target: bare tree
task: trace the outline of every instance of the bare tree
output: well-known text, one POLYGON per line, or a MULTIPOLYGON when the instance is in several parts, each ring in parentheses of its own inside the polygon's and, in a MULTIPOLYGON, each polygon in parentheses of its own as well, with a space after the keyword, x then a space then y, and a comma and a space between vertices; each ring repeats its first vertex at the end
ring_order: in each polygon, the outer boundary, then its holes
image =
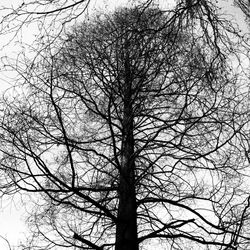
POLYGON ((104 14, 73 27, 60 42, 57 48, 47 46, 36 60, 24 69, 17 68, 22 80, 15 94, 5 96, 1 133, 1 168, 3 172, 2 190, 15 189, 37 194, 36 206, 29 221, 33 234, 30 249, 39 249, 50 249, 54 247, 75 247, 81 249, 96 249, 137 250, 154 242, 161 243, 172 249, 182 249, 195 244, 195 249, 247 249, 249 238, 247 231, 249 196, 244 186, 244 170, 248 165, 248 102, 245 85, 234 71, 229 61, 235 56, 239 48, 237 32, 229 22, 218 18, 214 6, 209 1, 179 2, 174 10, 167 12, 144 4, 138 7, 121 9, 109 15, 104 14))

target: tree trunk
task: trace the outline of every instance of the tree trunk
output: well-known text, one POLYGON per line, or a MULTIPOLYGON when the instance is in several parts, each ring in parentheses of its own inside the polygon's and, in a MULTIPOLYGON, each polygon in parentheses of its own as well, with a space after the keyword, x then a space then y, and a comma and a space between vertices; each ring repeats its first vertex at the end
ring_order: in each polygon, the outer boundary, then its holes
POLYGON ((130 58, 126 57, 125 62, 125 81, 124 98, 124 102, 123 125, 122 123, 123 130, 121 152, 121 163, 119 189, 119 203, 117 220, 116 231, 116 241, 115 250, 138 250, 137 229, 136 197, 135 186, 135 169, 134 148, 133 121, 132 90, 132 83, 130 75, 130 70, 129 59, 130 58))
POLYGON ((116 243, 115 250, 138 250, 137 232, 136 209, 136 201, 135 196, 134 183, 129 179, 135 179, 128 175, 125 177, 126 174, 121 174, 124 175, 120 177, 119 203, 118 214, 118 218, 116 232, 116 243))

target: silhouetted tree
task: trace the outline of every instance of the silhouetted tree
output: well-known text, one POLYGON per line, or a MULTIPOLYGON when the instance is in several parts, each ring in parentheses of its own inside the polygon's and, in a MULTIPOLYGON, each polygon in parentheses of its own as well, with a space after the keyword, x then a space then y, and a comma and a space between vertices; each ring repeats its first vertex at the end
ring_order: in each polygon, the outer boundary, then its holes
POLYGON ((5 96, 0 138, 1 142, 1 168, 5 179, 1 182, 2 190, 16 189, 38 194, 37 203, 29 222, 33 232, 33 250, 41 243, 44 249, 50 249, 57 246, 84 249, 96 249, 137 250, 141 246, 146 248, 153 242, 161 243, 172 249, 194 248, 215 249, 247 249, 249 238, 247 230, 249 196, 243 184, 244 170, 248 165, 248 109, 247 88, 231 66, 230 61, 236 54, 237 33, 229 24, 218 19, 214 8, 209 1, 179 2, 175 10, 166 12, 154 7, 143 5, 137 7, 120 9, 111 14, 104 14, 73 27, 60 42, 56 49, 48 46, 38 58, 24 69, 16 68, 24 79, 18 82, 16 92, 5 96), (219 24, 223 25, 224 29, 219 29, 219 24), (235 34, 234 40, 228 39, 235 34))

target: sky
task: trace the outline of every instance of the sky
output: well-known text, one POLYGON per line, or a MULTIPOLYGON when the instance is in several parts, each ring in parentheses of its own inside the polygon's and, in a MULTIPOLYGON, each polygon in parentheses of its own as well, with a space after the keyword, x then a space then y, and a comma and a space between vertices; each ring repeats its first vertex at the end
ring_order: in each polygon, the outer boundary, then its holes
MULTIPOLYGON (((10 250, 7 243, 2 237, 6 238, 10 244, 14 246, 18 244, 22 238, 23 240, 26 232, 27 228, 25 225, 25 217, 26 215, 24 207, 19 196, 12 197, 7 197, 3 199, 0 199, 0 250, 10 250)), ((122 5, 126 5, 127 1, 119 0, 92 0, 91 4, 98 10, 104 8, 111 9, 122 5)), ((226 6, 225 13, 234 15, 236 21, 240 23, 242 29, 246 29, 247 27, 244 23, 242 15, 239 10, 232 6, 226 1, 221 1, 222 7, 226 6)), ((13 73, 8 72, 4 72, 0 70, 0 92, 2 92, 11 85, 9 83, 13 73)), ((16 44, 12 42, 12 46, 4 47, 0 52, 0 59, 6 55, 10 55, 15 56, 18 50, 18 49, 23 49, 14 45, 16 44)), ((25 42, 28 43, 32 41, 36 32, 36 30, 29 27, 28 29, 24 29, 25 33, 23 35, 25 42)), ((12 4, 16 4, 22 1, 14 0, 1 0, 0 6, 11 6, 12 4)), ((4 39, 8 39, 7 35, 4 39)), ((1 42, 0 43, 0 48, 2 46, 1 42)), ((2 41, 1 38, 2 43, 8 40, 2 41)), ((171 0, 168 3, 172 2, 174 2, 171 0)), ((10 249, 13 250, 16 248, 10 249)), ((166 3, 167 1, 163 1, 166 3)))
POLYGON ((4 238, 7 239, 11 245, 17 245, 20 241, 20 240, 25 238, 25 231, 27 231, 27 229, 25 223, 25 211, 22 206, 20 199, 16 198, 12 199, 6 197, 1 201, 0 205, 0 249, 3 250, 10 250, 8 245, 6 241, 5 242, 4 238))

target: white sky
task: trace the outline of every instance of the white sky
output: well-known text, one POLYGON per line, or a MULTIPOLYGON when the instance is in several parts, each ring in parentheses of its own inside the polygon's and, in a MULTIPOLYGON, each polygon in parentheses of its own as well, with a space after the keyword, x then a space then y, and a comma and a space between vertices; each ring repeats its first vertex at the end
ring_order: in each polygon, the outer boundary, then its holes
MULTIPOLYGON (((21 239, 24 239, 24 232, 26 231, 26 227, 24 221, 25 210, 23 209, 19 199, 9 200, 5 199, 1 201, 0 210, 0 235, 8 240, 11 245, 17 245, 21 239)), ((3 250, 9 250, 8 244, 7 243, 4 239, 0 238, 0 249, 3 250)))
MULTIPOLYGON (((12 199, 3 199, 0 203, 0 236, 7 238, 11 245, 17 245, 20 240, 24 238, 24 233, 26 229, 24 222, 25 214, 25 210, 18 197, 12 199)), ((110 10, 110 6, 115 7, 122 5, 126 5, 128 1, 120 0, 102 0, 104 1, 96 0, 92 0, 91 4, 95 5, 97 10, 100 10, 103 6, 110 10), (101 2, 104 5, 100 5, 101 2)), ((239 10, 237 10, 233 7, 231 7, 227 0, 221 2, 222 5, 227 6, 227 12, 235 16, 236 21, 244 24, 242 15, 241 15, 239 10)), ((3 74, 0 69, 0 91, 2 91, 9 86, 8 82, 9 72, 3 74)), ((17 49, 13 47, 5 47, 4 50, 0 51, 0 58, 7 54, 9 55, 13 53, 17 49)), ((0 6, 9 6, 12 4, 16 4, 23 1, 13 0, 0 0, 0 6)), ((28 29, 24 37, 27 42, 33 40, 32 35, 36 32, 30 28, 28 29)), ((0 237, 0 250, 10 250, 6 242, 0 237)), ((0 48, 1 44, 7 42, 0 39, 0 48)), ((247 27, 244 25, 241 26, 245 29, 247 27)), ((173 0, 169 0, 168 2, 173 2, 173 0)), ((5 39, 9 39, 6 36, 5 39)), ((11 248, 13 250, 16 248, 11 248)), ((166 0, 163 2, 166 3, 166 0)))

